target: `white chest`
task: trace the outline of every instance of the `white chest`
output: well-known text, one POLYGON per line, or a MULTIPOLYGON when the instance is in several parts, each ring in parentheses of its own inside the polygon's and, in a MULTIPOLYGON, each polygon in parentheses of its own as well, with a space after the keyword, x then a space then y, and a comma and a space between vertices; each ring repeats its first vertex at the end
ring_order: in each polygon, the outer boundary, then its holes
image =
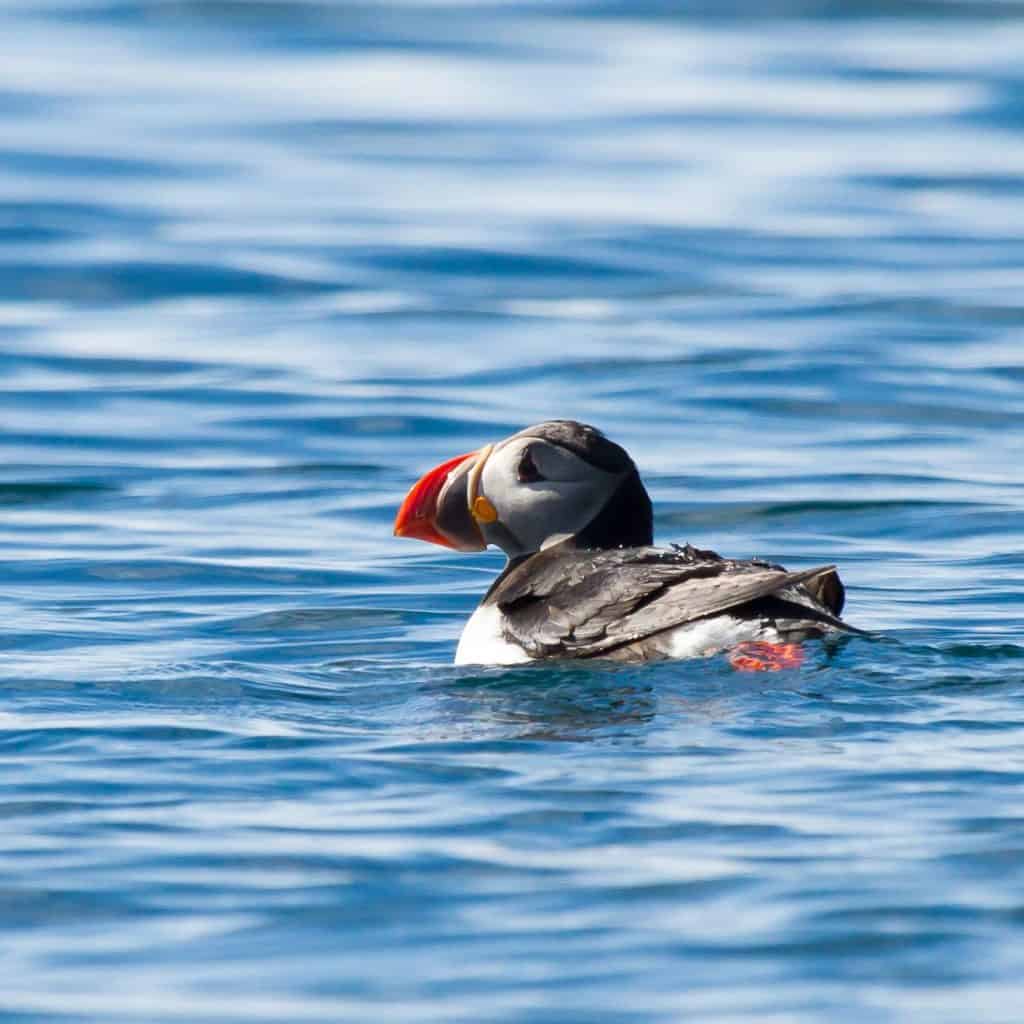
POLYGON ((476 609, 463 630, 455 656, 455 665, 481 664, 488 665, 507 665, 523 663, 531 660, 523 649, 505 639, 501 629, 501 612, 496 605, 480 606, 476 609))

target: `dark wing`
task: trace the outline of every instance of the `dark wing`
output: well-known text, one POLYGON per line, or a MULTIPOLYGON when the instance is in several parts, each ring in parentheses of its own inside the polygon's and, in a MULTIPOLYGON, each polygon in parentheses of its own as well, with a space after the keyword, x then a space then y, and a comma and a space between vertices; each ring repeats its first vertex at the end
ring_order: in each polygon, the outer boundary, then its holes
POLYGON ((726 560, 710 552, 689 547, 667 550, 650 547, 591 551, 577 550, 569 540, 538 553, 504 574, 487 596, 484 603, 499 605, 508 637, 535 658, 554 657, 579 658, 596 657, 667 630, 769 598, 782 603, 792 616, 843 629, 848 628, 836 616, 842 605, 842 586, 832 565, 794 573, 766 562, 726 560))

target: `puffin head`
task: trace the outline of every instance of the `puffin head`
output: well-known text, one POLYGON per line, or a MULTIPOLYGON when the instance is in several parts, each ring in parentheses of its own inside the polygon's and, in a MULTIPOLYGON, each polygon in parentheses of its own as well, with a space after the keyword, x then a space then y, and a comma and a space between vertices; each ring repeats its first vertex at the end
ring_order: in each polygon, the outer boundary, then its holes
POLYGON ((589 549, 651 545, 653 534, 651 501, 627 452, 594 428, 571 420, 552 420, 529 427, 501 441, 447 461, 427 473, 413 486, 400 508, 394 525, 395 536, 412 537, 463 551, 478 551, 495 544, 513 560, 536 552, 549 541, 574 536, 577 547, 589 549))

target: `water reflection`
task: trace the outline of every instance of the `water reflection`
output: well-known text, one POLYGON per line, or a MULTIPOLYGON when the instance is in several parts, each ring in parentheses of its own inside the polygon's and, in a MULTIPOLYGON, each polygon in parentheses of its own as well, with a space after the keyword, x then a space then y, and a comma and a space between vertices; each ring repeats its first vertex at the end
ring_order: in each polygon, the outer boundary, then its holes
POLYGON ((473 731, 474 722, 486 733, 493 735, 497 725, 505 736, 522 740, 580 742, 600 738, 642 738, 644 727, 653 720, 658 710, 658 696, 654 685, 636 673, 582 666, 529 666, 520 668, 462 670, 452 679, 430 686, 440 699, 439 715, 458 724, 459 730, 473 731))
POLYGON ((434 709, 440 729, 453 727, 462 739, 498 737, 521 740, 552 740, 565 742, 664 743, 671 732, 681 744, 689 743, 708 726, 727 726, 731 721, 746 719, 757 697, 790 693, 812 701, 820 699, 819 688, 827 685, 827 670, 839 657, 845 640, 830 644, 808 644, 808 662, 801 670, 778 673, 738 672, 721 656, 684 663, 663 663, 639 666, 564 663, 510 668, 441 670, 441 677, 420 685, 438 702, 434 709))
POLYGON ((1024 7, 1015 2, 800 3, 528 2, 502 4, 16 0, 0 13, 0 409, 0 708, 3 1007, 20 1020, 522 1020, 622 1024, 624 991, 637 1020, 673 1024, 682 1006, 700 1019, 878 1019, 1011 1019, 1024 967, 1012 866, 1020 863, 1020 794, 1024 402, 1021 195, 1024 7), (720 659, 673 665, 452 669, 455 638, 500 560, 416 551, 391 537, 393 510, 421 468, 554 415, 594 421, 631 450, 652 485, 660 538, 800 567, 837 561, 848 589, 850 622, 890 637, 819 649, 799 673, 740 675, 720 659))

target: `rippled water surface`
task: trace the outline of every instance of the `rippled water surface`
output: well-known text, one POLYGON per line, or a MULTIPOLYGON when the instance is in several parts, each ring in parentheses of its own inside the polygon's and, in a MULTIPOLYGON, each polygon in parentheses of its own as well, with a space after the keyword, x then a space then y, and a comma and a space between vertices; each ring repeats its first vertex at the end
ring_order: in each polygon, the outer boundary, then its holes
POLYGON ((10 0, 0 8, 0 808, 0 1015, 6 1021, 233 1021, 568 1022, 1019 1021, 1024 994, 1024 477, 1024 8, 1012 3, 512 3, 467 5, 157 0, 10 0), (558 415, 595 422, 634 453, 656 500, 658 537, 801 567, 836 561, 848 586, 848 619, 880 636, 813 653, 801 671, 739 675, 722 659, 646 667, 451 668, 458 631, 501 562, 392 539, 393 510, 419 471, 529 423, 558 415))

